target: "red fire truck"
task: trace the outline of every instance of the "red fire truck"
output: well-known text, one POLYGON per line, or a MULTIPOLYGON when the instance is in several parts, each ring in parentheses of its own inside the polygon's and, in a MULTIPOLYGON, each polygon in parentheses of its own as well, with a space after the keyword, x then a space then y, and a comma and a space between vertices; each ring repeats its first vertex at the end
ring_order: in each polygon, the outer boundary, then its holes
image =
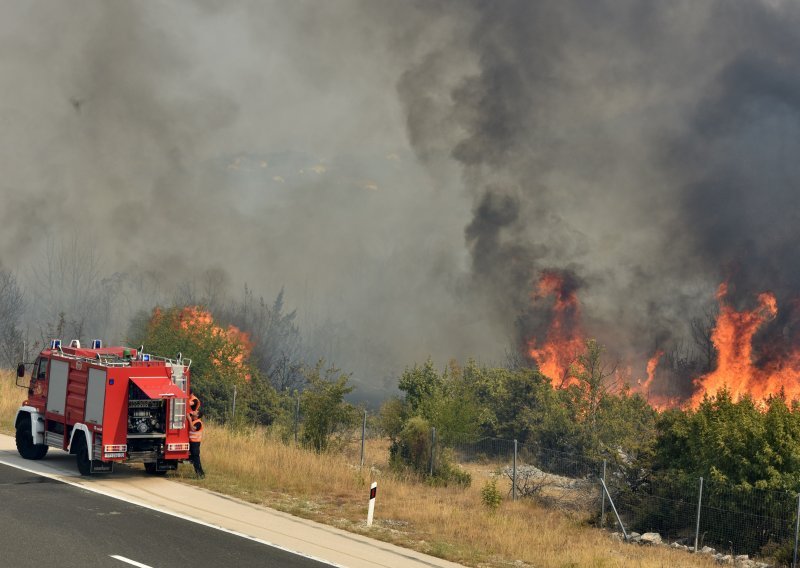
POLYGON ((28 384, 20 384, 25 376, 25 364, 19 364, 17 385, 28 389, 28 398, 18 410, 15 421, 17 449, 23 458, 37 460, 44 457, 51 446, 76 455, 78 471, 83 475, 112 471, 114 462, 143 463, 147 473, 162 474, 175 469, 178 463, 189 458, 189 442, 186 413, 190 384, 189 368, 192 362, 179 354, 173 359, 153 356, 129 347, 103 347, 101 340, 93 340, 91 348, 82 348, 78 339, 63 347, 60 340, 53 340, 48 348, 43 350, 34 363, 28 384))

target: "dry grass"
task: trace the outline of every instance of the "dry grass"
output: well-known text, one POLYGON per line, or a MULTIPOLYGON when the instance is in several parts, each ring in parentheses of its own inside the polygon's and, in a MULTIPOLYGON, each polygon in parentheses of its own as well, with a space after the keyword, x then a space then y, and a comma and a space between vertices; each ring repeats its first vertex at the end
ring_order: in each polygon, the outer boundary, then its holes
MULTIPOLYGON (((202 450, 207 477, 201 481, 194 479, 191 466, 183 464, 174 478, 237 497, 472 566, 611 567, 715 566, 712 561, 675 550, 634 546, 616 542, 605 532, 585 526, 581 519, 538 507, 534 503, 505 501, 494 514, 483 507, 479 493, 488 472, 473 470, 473 486, 467 489, 431 487, 417 480, 387 473, 385 442, 370 442, 366 452, 370 465, 362 469, 352 465, 341 455, 321 455, 284 445, 262 429, 236 431, 211 424, 207 428, 202 450), (379 489, 373 528, 366 527, 365 522, 369 484, 378 480, 379 489)), ((10 433, 15 410, 26 393, 15 387, 13 373, 1 373, 0 378, 0 428, 10 433)))
POLYGON ((473 470, 473 485, 469 489, 432 487, 416 479, 390 474, 386 466, 386 442, 370 441, 366 452, 368 465, 362 470, 340 455, 321 455, 284 445, 260 428, 236 432, 212 424, 203 443, 203 462, 208 474, 204 481, 194 481, 191 466, 182 466, 177 475, 183 480, 254 502, 472 566, 491 566, 528 565, 540 567, 595 566, 617 567, 714 566, 713 562, 675 550, 642 547, 615 542, 607 532, 587 527, 583 519, 538 507, 534 503, 505 500, 496 514, 486 510, 481 502, 480 489, 488 477, 489 467, 473 470), (366 528, 365 522, 369 484, 374 480, 379 484, 374 527, 366 528))
POLYGON ((9 371, 0 370, 0 431, 8 433, 12 432, 14 424, 14 420, 17 410, 27 395, 26 390, 15 385, 16 374, 9 371))

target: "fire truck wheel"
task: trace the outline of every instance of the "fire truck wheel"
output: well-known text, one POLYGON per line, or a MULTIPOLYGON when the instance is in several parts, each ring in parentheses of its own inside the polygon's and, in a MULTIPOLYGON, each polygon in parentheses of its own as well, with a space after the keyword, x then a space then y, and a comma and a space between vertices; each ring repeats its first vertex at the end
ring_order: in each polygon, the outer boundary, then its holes
POLYGON ((91 461, 88 455, 88 450, 84 435, 80 433, 75 441, 75 450, 78 472, 83 476, 87 476, 91 475, 91 461))
POLYGON ((47 453, 49 446, 34 444, 29 421, 23 419, 17 427, 15 439, 17 449, 19 453, 24 459, 35 460, 42 459, 47 453))
POLYGON ((156 462, 150 462, 148 463, 144 463, 145 470, 148 474, 160 476, 165 476, 168 471, 160 471, 156 469, 156 462))

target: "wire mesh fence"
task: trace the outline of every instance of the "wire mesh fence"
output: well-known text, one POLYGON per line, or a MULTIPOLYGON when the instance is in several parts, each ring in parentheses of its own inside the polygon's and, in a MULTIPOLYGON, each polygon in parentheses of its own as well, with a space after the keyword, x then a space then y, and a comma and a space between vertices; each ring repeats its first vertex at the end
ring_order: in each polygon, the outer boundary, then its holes
MULTIPOLYGON (((657 480, 649 479, 640 479, 633 473, 617 466, 607 465, 605 480, 611 498, 614 502, 623 524, 628 530, 641 533, 658 532, 664 540, 693 545, 696 526, 696 512, 699 486, 696 479, 669 477, 657 480)), ((617 521, 607 515, 602 519, 605 526, 610 526, 617 521)))
POLYGON ((704 487, 701 505, 699 539, 700 543, 709 543, 718 548, 730 549, 736 552, 772 554, 780 550, 785 558, 794 547, 796 532, 796 520, 798 495, 787 492, 760 490, 745 490, 731 487, 719 483, 707 482, 704 487))
POLYGON ((754 489, 741 489, 719 482, 701 482, 700 478, 670 474, 655 475, 637 468, 614 456, 612 460, 593 459, 578 455, 516 443, 512 440, 485 438, 477 440, 456 440, 451 445, 453 458, 464 467, 482 463, 509 480, 509 497, 532 499, 545 506, 582 513, 602 526, 611 528, 622 524, 628 534, 658 533, 664 541, 683 544, 691 548, 709 546, 732 556, 740 554, 776 558, 788 564, 793 562, 797 536, 799 496, 795 493, 754 489), (609 492, 606 496, 601 480, 605 482, 609 492))
POLYGON ((461 466, 483 465, 483 472, 501 476, 506 480, 509 498, 531 498, 544 505, 570 511, 594 510, 601 502, 601 489, 597 478, 598 466, 597 462, 572 454, 520 444, 513 440, 484 438, 477 440, 459 440, 452 443, 453 456, 461 466))
POLYGON ((319 452, 331 452, 341 455, 349 464, 371 466, 377 463, 383 465, 388 461, 389 442, 366 411, 358 410, 348 424, 330 429, 326 428, 320 436, 309 435, 309 419, 303 412, 299 398, 287 398, 282 401, 282 423, 272 424, 273 431, 279 431, 282 442, 308 451, 319 452))

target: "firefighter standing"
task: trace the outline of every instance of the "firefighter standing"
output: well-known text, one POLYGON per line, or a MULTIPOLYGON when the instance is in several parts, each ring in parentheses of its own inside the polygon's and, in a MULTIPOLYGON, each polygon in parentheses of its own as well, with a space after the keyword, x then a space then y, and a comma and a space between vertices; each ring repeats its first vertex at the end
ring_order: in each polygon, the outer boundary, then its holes
POLYGON ((199 417, 199 411, 200 401, 192 394, 189 404, 190 409, 187 417, 189 429, 189 460, 194 467, 197 477, 201 479, 205 477, 201 462, 200 453, 200 445, 202 441, 203 433, 203 424, 199 417))

